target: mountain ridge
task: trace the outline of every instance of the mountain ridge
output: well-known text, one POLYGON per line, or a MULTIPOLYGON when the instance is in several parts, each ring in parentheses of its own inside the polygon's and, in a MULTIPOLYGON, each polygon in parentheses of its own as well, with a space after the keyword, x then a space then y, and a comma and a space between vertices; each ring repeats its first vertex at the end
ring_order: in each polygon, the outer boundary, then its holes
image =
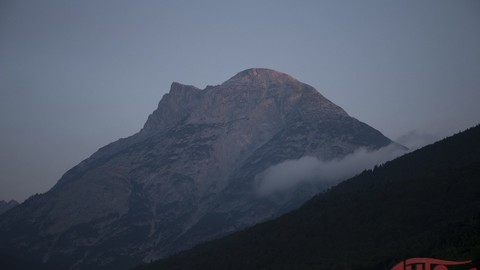
POLYGON ((312 87, 298 81, 283 73, 265 69, 250 69, 239 73, 220 85, 207 87, 201 90, 196 87, 173 82, 169 92, 162 97, 157 108, 148 118, 144 126, 138 133, 105 146, 65 173, 55 186, 47 193, 34 196, 0 218, 0 237, 5 240, 0 246, 0 253, 14 257, 20 254, 39 262, 37 266, 78 269, 125 269, 140 263, 167 256, 196 244, 252 225, 260 221, 277 216, 298 206, 323 188, 322 184, 301 184, 292 192, 269 198, 259 198, 254 191, 255 177, 270 167, 283 161, 309 155, 324 160, 344 157, 359 148, 378 149, 393 142, 378 131, 350 116, 342 109, 324 97, 312 87))
POLYGON ((16 200, 12 200, 8 201, 8 202, 4 200, 0 200, 0 215, 14 207, 18 205, 19 204, 16 200))

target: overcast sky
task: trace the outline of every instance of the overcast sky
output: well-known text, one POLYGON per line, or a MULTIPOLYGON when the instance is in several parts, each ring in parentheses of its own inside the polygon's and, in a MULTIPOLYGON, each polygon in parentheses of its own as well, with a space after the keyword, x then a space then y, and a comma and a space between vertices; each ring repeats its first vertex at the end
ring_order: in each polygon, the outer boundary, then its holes
POLYGON ((372 126, 394 140, 405 134, 427 138, 443 138, 480 122, 480 1, 476 0, 321 1, 46 1, 1 0, 0 9, 0 199, 21 201, 33 194, 45 192, 54 185, 64 172, 109 142, 131 135, 139 130, 173 81, 203 87, 222 83, 240 71, 253 67, 266 67, 287 73, 312 86, 351 115, 372 126))

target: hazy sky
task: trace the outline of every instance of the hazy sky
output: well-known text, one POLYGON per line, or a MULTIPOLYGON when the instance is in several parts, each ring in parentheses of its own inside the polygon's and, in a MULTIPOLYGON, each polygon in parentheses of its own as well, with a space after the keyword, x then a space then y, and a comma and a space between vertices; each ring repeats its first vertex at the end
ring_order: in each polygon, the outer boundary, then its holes
POLYGON ((284 72, 314 87, 353 116, 376 128, 393 140, 413 131, 427 138, 442 138, 480 122, 480 1, 455 0, 303 1, 46 1, 1 0, 0 5, 0 199, 24 199, 37 192, 44 192, 51 188, 66 170, 77 164, 105 144, 138 132, 173 80, 202 87, 221 83, 242 70, 253 67, 265 67, 284 72))

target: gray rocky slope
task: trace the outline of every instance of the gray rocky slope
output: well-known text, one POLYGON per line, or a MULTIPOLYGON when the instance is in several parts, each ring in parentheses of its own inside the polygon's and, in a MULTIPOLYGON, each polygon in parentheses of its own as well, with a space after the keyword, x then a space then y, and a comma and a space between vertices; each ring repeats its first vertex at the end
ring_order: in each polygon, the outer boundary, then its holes
POLYGON ((272 166, 288 159, 297 159, 308 154, 324 160, 343 157, 361 146, 375 149, 388 145, 391 141, 373 128, 351 117, 342 109, 325 98, 310 86, 282 73, 266 69, 250 69, 239 73, 219 86, 209 86, 202 90, 192 86, 173 83, 169 93, 163 96, 157 109, 149 117, 142 130, 133 136, 119 140, 100 149, 90 157, 65 173, 55 186, 46 193, 32 197, 0 217, 0 254, 13 262, 18 258, 29 258, 40 269, 38 262, 64 269, 124 269, 186 249, 200 242, 238 230, 278 215, 296 207, 322 188, 305 184, 289 192, 262 197, 257 196, 255 190, 255 176, 272 166))

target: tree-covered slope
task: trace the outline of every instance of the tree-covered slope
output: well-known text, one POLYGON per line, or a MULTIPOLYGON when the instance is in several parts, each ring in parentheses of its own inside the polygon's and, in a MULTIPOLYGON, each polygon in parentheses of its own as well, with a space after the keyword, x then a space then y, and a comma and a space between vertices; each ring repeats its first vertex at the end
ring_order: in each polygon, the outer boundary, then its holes
POLYGON ((433 257, 452 260, 473 260, 477 263, 480 258, 480 125, 391 161, 371 171, 367 171, 315 197, 299 209, 272 221, 266 222, 227 237, 201 245, 187 252, 145 266, 141 269, 346 269, 390 269, 398 262, 409 257, 433 257))

